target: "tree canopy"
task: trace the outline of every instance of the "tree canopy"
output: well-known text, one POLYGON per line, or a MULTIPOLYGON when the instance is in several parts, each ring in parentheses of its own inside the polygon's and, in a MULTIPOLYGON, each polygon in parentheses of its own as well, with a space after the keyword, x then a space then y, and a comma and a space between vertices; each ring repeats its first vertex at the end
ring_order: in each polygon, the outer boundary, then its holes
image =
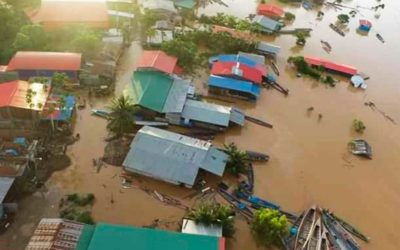
POLYGON ((22 26, 20 30, 17 34, 13 44, 13 49, 14 47, 15 51, 26 50, 34 51, 39 50, 45 50, 46 47, 48 42, 47 35, 43 29, 42 26, 38 25, 24 25, 26 26, 22 26))
POLYGON ((110 108, 111 110, 108 119, 107 129, 113 134, 117 136, 121 136, 127 133, 133 132, 134 126, 134 115, 137 111, 137 108, 133 104, 130 98, 121 95, 121 96, 113 100, 110 108))

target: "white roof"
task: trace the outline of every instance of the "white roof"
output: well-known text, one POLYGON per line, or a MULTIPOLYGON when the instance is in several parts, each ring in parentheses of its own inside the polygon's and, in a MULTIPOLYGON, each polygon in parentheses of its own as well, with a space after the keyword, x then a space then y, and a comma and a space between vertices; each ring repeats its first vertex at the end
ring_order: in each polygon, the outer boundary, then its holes
POLYGON ((182 229, 181 231, 182 233, 200 235, 213 236, 218 237, 222 237, 222 226, 218 225, 211 225, 207 226, 203 224, 199 223, 197 224, 192 220, 187 219, 183 219, 182 229))

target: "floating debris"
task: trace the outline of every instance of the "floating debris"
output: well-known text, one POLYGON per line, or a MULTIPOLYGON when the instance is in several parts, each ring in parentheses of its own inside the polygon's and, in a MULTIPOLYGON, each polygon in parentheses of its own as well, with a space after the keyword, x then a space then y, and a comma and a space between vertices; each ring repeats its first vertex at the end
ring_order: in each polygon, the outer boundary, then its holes
POLYGON ((345 35, 345 34, 340 28, 335 25, 331 23, 330 25, 329 25, 331 29, 332 29, 340 35, 344 37, 345 35))
POLYGON ((350 142, 351 150, 351 151, 354 155, 358 155, 363 156, 369 159, 373 158, 372 157, 372 151, 371 147, 365 140, 361 139, 355 139, 350 142))

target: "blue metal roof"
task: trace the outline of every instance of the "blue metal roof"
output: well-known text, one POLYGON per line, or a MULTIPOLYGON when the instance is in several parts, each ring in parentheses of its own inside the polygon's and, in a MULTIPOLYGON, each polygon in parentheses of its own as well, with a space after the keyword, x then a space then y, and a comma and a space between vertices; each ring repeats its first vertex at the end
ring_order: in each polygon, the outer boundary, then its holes
POLYGON ((261 90, 260 86, 254 84, 250 82, 229 78, 212 75, 211 74, 208 80, 208 85, 214 87, 222 88, 232 90, 243 92, 251 94, 257 98, 260 94, 261 90))
POLYGON ((254 61, 247 57, 242 55, 231 54, 228 54, 224 55, 220 55, 216 57, 218 61, 225 62, 237 61, 238 62, 246 65, 251 67, 255 67, 257 64, 258 63, 254 61))
POLYGON ((4 200, 14 182, 15 178, 7 177, 0 177, 0 204, 3 203, 4 200))
POLYGON ((203 102, 194 100, 190 100, 188 99, 185 104, 181 116, 186 119, 198 121, 217 125, 225 127, 229 126, 230 111, 230 107, 203 102))
POLYGON ((274 20, 267 17, 260 15, 258 15, 254 17, 253 21, 256 23, 257 23, 263 27, 267 32, 270 31, 277 31, 281 26, 282 25, 278 22, 274 20))

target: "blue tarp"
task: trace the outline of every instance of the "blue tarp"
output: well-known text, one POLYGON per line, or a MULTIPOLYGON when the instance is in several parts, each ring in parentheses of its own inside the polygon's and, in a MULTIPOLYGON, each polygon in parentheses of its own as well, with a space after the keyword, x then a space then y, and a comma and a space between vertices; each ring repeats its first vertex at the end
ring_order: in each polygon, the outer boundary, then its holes
POLYGON ((17 144, 21 145, 22 146, 27 147, 27 141, 25 137, 17 137, 14 139, 14 143, 17 144))
POLYGON ((256 97, 260 95, 261 90, 260 86, 254 84, 250 82, 246 81, 223 77, 212 75, 211 75, 208 80, 208 85, 214 87, 223 88, 225 89, 238 91, 248 93, 256 97))
MULTIPOLYGON (((62 110, 58 109, 57 109, 53 112, 51 116, 49 114, 48 116, 43 118, 43 120, 50 120, 52 115, 54 121, 65 121, 71 118, 72 117, 72 113, 74 109, 76 101, 74 96, 65 96, 65 106, 62 110)), ((61 96, 62 95, 54 95, 54 94, 49 97, 49 100, 58 101, 61 96)))

